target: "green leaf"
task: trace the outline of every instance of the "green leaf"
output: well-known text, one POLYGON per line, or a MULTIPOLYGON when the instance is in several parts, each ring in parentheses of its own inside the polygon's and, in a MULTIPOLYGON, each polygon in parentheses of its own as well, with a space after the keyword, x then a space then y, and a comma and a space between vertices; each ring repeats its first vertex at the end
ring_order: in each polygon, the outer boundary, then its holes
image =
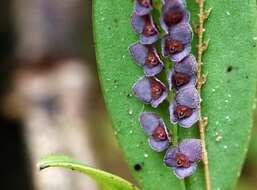
POLYGON ((39 163, 38 162, 38 167, 42 170, 46 168, 53 167, 59 167, 77 171, 87 175, 91 177, 96 180, 103 190, 139 190, 139 189, 129 182, 119 177, 101 170, 96 169, 91 167, 89 167, 83 164, 79 161, 73 159, 63 155, 50 155, 41 159, 39 163))
MULTIPOLYGON (((244 160, 248 145, 252 122, 252 107, 255 94, 256 80, 256 43, 253 39, 256 35, 256 13, 254 0, 241 1, 235 0, 206 0, 206 8, 212 8, 212 12, 205 27, 205 39, 210 40, 209 47, 203 58, 203 72, 208 74, 208 79, 203 88, 202 97, 202 111, 204 116, 208 116, 209 122, 206 132, 206 138, 209 155, 212 189, 228 190, 233 188, 240 173, 241 167, 244 160)), ((138 118, 140 111, 153 111, 159 113, 164 119, 170 130, 175 128, 169 123, 168 102, 164 102, 158 109, 154 109, 147 105, 144 105, 131 95, 131 87, 143 74, 142 68, 137 67, 128 52, 128 46, 139 40, 138 36, 132 31, 130 23, 130 16, 133 10, 133 0, 94 0, 93 16, 96 51, 100 79, 106 104, 113 121, 115 131, 119 142, 133 174, 143 188, 147 190, 162 190, 170 187, 174 190, 189 189, 198 190, 205 189, 202 165, 201 163, 196 173, 184 182, 177 179, 170 170, 162 164, 163 154, 159 154, 151 150, 148 145, 147 138, 139 125, 138 118), (140 171, 134 169, 135 164, 140 164, 142 168, 140 171)), ((187 3, 191 13, 191 26, 196 26, 198 22, 198 7, 194 0, 188 0, 187 3)), ((198 127, 196 126, 192 129, 185 129, 179 128, 179 139, 190 137, 198 137, 198 127)), ((159 16, 160 1, 154 0, 155 6, 154 15, 159 16)), ((159 76, 165 82, 167 67, 159 76)), ((193 53, 197 53, 196 46, 197 39, 195 36, 193 44, 193 53)))

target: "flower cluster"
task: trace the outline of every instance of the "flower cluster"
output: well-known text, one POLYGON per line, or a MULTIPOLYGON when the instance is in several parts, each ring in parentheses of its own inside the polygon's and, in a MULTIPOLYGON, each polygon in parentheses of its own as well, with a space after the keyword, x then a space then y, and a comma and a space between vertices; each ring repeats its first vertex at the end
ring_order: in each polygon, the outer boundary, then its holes
POLYGON ((170 118, 172 123, 177 124, 185 128, 192 127, 199 119, 199 110, 200 98, 196 89, 197 78, 196 74, 197 70, 197 63, 195 58, 191 53, 192 30, 189 24, 189 13, 186 8, 185 1, 183 0, 163 0, 163 12, 161 18, 161 25, 163 29, 167 34, 162 38, 162 52, 163 56, 169 57, 173 62, 175 62, 168 75, 169 89, 176 89, 176 94, 174 99, 170 106, 170 118))
POLYGON ((136 96, 140 100, 147 104, 151 104, 155 108, 167 98, 168 91, 165 85, 159 80, 155 76, 163 70, 164 64, 156 50, 154 43, 159 39, 159 32, 154 22, 151 14, 152 8, 152 0, 136 0, 134 13, 132 14, 131 21, 132 26, 135 32, 139 34, 140 38, 139 42, 132 44, 129 48, 130 53, 134 58, 136 62, 139 66, 143 67, 145 75, 143 78, 139 79, 137 83, 133 86, 133 91, 136 96))
MULTIPOLYGON (((135 4, 135 8, 131 18, 131 23, 134 30, 139 36, 139 41, 130 46, 129 50, 137 65, 143 68, 144 72, 144 76, 137 81, 133 87, 134 94, 139 100, 156 108, 167 98, 169 91, 175 90, 176 94, 169 107, 170 115, 170 119, 172 123, 177 124, 187 129, 199 120, 199 110, 200 98, 196 88, 197 78, 196 74, 197 70, 197 66, 195 57, 191 53, 192 30, 189 24, 189 13, 186 7, 185 0, 162 0, 163 6, 160 21, 162 29, 166 32, 161 41, 162 56, 170 58, 175 63, 168 74, 168 88, 155 76, 162 71, 164 64, 156 50, 155 43, 159 38, 159 32, 154 22, 151 14, 153 7, 152 0, 136 0, 135 4)), ((164 164, 169 167, 173 168, 175 175, 181 179, 191 175, 195 171, 197 163, 201 159, 202 153, 200 139, 185 139, 180 144, 169 147, 172 137, 162 118, 155 113, 149 112, 143 112, 140 116, 140 123, 148 137, 150 147, 157 152, 167 150, 164 160, 164 164)))

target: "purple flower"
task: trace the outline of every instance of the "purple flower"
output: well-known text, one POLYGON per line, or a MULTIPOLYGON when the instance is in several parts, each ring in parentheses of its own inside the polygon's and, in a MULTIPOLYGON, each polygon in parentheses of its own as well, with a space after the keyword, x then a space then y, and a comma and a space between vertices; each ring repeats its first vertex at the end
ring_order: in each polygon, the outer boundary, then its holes
POLYGON ((133 91, 135 95, 136 96, 142 101, 145 103, 151 104, 153 108, 154 107, 155 108, 161 103, 165 100, 168 94, 167 89, 163 83, 155 77, 149 77, 145 76, 137 81, 134 85, 133 87, 133 91))
POLYGON ((157 74, 161 71, 163 67, 163 63, 160 58, 155 48, 151 45, 143 45, 137 42, 137 43, 131 45, 129 49, 131 54, 135 59, 138 65, 142 66, 144 68, 144 72, 146 76, 153 76, 157 74))
POLYGON ((168 149, 164 158, 164 164, 169 167, 172 167, 176 176, 180 179, 182 179, 189 176, 193 174, 193 173, 196 169, 197 165, 197 162, 201 160, 202 156, 202 148, 201 141, 198 139, 185 139, 177 146, 172 146, 172 147, 168 149))
POLYGON ((170 136, 168 131, 162 118, 160 118, 157 114, 148 112, 142 112, 140 116, 140 123, 144 130, 147 135, 149 135, 149 144, 154 151, 160 152, 164 150, 169 147, 168 146, 170 141, 170 136))
POLYGON ((192 30, 189 24, 185 23, 180 23, 171 28, 170 33, 164 36, 162 40, 162 52, 163 56, 169 56, 172 61, 179 62, 181 61, 190 54, 191 50, 192 32, 192 30))
POLYGON ((147 14, 151 14, 150 13, 152 9, 152 0, 136 0, 135 5, 135 11, 137 15, 142 16, 147 14))
POLYGON ((169 87, 170 91, 173 88, 177 90, 182 87, 186 87, 188 85, 194 85, 195 87, 197 80, 196 73, 197 69, 197 65, 195 57, 192 55, 187 56, 189 57, 184 58, 181 62, 177 62, 175 63, 173 68, 169 71, 168 77, 169 87))
POLYGON ((161 25, 164 31, 167 33, 170 31, 171 27, 172 27, 177 24, 180 23, 184 22, 185 23, 189 22, 189 13, 186 9, 184 0, 165 0, 162 10, 163 13, 160 20, 161 25))
POLYGON ((142 16, 140 16, 135 13, 132 16, 131 22, 134 29, 139 35, 140 33, 140 43, 143 44, 152 44, 158 40, 159 34, 157 29, 150 14, 142 16))
POLYGON ((194 85, 189 85, 187 86, 178 90, 174 99, 169 108, 170 114, 170 118, 171 122, 175 124, 177 123, 181 126, 185 128, 189 128, 199 120, 199 112, 200 98, 198 93, 194 85))

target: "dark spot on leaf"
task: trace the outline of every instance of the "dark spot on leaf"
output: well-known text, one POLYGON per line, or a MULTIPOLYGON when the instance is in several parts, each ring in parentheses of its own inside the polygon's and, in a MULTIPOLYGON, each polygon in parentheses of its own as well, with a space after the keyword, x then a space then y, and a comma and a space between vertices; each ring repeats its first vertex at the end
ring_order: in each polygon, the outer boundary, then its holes
POLYGON ((256 46, 256 44, 253 44, 254 49, 256 46))
POLYGON ((134 169, 135 171, 139 171, 143 169, 142 168, 141 164, 138 163, 134 165, 134 169))
POLYGON ((231 72, 233 69, 233 67, 232 66, 228 66, 227 68, 227 72, 231 72))
POLYGON ((111 30, 111 27, 109 25, 108 30, 111 30))
POLYGON ((247 74, 245 78, 248 79, 249 77, 247 74))
POLYGON ((113 19, 114 23, 118 23, 119 19, 118 21, 118 18, 114 17, 113 19))

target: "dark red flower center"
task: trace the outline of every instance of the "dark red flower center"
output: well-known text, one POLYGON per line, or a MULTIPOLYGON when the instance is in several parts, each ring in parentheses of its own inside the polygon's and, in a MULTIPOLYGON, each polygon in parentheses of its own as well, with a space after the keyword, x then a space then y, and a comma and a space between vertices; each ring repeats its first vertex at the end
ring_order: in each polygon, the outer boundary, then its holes
POLYGON ((172 81, 173 83, 176 87, 180 87, 186 84, 190 81, 190 76, 186 74, 182 73, 174 73, 172 77, 172 81))
POLYGON ((145 63, 147 66, 151 68, 154 67, 159 64, 159 60, 153 51, 154 50, 149 49, 148 52, 145 63))
POLYGON ((152 0, 137 0, 140 5, 144 7, 149 8, 152 4, 152 0))
POLYGON ((163 93, 164 89, 164 88, 161 83, 160 83, 153 78, 150 79, 151 85, 151 94, 153 99, 155 100, 160 98, 163 93))
POLYGON ((182 51, 183 51, 184 47, 184 43, 183 45, 181 42, 171 39, 167 39, 169 40, 166 40, 165 46, 169 53, 172 54, 178 53, 182 51))
POLYGON ((169 26, 174 25, 178 23, 182 20, 183 16, 183 10, 180 9, 176 7, 176 9, 174 8, 169 10, 164 16, 164 21, 167 26, 169 26))
POLYGON ((190 167, 191 164, 188 158, 185 154, 181 153, 177 153, 175 158, 176 160, 177 167, 187 168, 190 167))
POLYGON ((147 16, 144 16, 144 20, 145 22, 143 30, 143 35, 144 35, 148 37, 156 34, 157 32, 156 28, 155 28, 153 23, 152 23, 149 15, 145 15, 147 16))
POLYGON ((178 105, 175 110, 175 114, 177 115, 178 119, 182 119, 190 117, 192 114, 193 110, 189 107, 182 105, 178 105))
POLYGON ((167 140, 167 135, 165 130, 164 127, 159 126, 154 130, 152 135, 155 140, 159 141, 163 141, 167 140))

